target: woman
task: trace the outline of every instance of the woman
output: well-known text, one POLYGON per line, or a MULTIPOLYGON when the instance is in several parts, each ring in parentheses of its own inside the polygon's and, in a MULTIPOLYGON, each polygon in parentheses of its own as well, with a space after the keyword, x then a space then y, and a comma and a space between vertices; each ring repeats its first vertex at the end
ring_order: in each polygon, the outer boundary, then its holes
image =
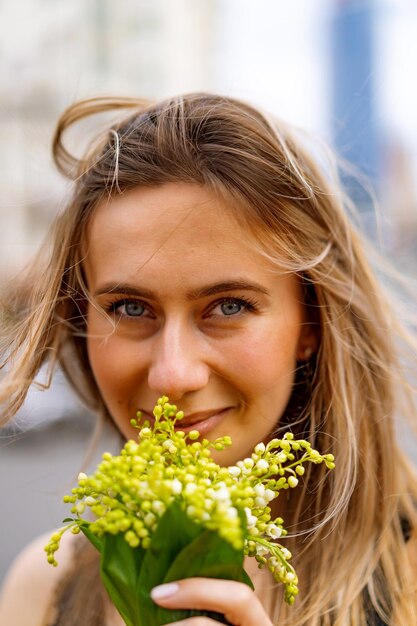
MULTIPOLYGON (((9 368, 1 397, 9 416, 17 410, 42 363, 60 364, 77 391, 98 414, 108 416, 125 438, 132 434, 130 419, 139 408, 147 416, 158 396, 165 394, 185 411, 187 419, 209 438, 230 434, 235 445, 218 455, 217 462, 227 465, 248 454, 253 445, 289 428, 322 451, 335 454, 337 470, 327 473, 319 467, 307 469, 303 485, 280 502, 290 536, 287 540, 300 581, 300 596, 292 608, 284 606, 281 593, 264 572, 254 573, 255 592, 231 581, 189 579, 176 586, 154 591, 154 600, 165 607, 206 608, 224 613, 235 626, 307 625, 311 626, 392 624, 410 626, 417 615, 415 547, 416 479, 395 441, 393 421, 407 395, 396 349, 399 328, 366 261, 362 240, 347 217, 346 204, 329 163, 324 174, 301 140, 285 125, 234 99, 197 93, 154 104, 128 99, 92 99, 71 106, 60 119, 54 140, 55 159, 60 171, 75 181, 73 198, 54 226, 50 256, 34 271, 32 300, 10 335, 9 368), (80 161, 72 157, 61 142, 65 129, 94 113, 130 109, 130 114, 108 127, 80 161)), ((80 538, 67 539, 61 576, 43 563, 39 542, 29 548, 14 566, 4 593, 3 621, 19 625, 121 624, 99 582, 97 557, 80 538), (30 616, 18 600, 29 593, 30 616)), ((206 618, 194 618, 180 623, 203 626, 214 623, 206 618)))

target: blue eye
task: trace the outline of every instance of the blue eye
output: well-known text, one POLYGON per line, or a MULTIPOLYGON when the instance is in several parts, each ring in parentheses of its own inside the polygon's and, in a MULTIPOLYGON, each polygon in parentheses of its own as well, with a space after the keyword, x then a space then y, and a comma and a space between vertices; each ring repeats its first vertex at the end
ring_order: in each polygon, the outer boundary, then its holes
POLYGON ((112 310, 121 316, 130 317, 139 317, 143 316, 146 310, 145 306, 141 302, 137 301, 132 301, 124 300, 119 302, 115 302, 112 306, 112 310))
POLYGON ((212 306, 209 314, 220 317, 229 317, 238 316, 247 312, 253 312, 257 310, 257 307, 256 303, 242 298, 223 298, 212 306))
POLYGON ((244 303, 240 301, 236 300, 230 300, 228 301, 222 302, 220 306, 222 313, 226 316, 228 316, 235 315, 241 312, 244 307, 244 303))

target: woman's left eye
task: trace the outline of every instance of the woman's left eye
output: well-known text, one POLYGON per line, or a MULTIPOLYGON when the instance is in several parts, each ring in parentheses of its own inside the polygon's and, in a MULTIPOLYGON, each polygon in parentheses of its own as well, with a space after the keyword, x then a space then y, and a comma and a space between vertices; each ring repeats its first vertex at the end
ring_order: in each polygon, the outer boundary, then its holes
POLYGON ((240 314, 246 311, 255 311, 255 304, 249 301, 238 298, 228 298, 216 303, 210 310, 209 313, 211 315, 217 315, 227 317, 235 316, 240 314))

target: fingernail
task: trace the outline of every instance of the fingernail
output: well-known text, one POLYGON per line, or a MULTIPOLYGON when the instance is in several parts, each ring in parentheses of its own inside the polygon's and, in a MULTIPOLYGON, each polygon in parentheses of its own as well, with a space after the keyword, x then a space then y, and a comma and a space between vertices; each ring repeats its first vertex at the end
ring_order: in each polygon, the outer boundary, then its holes
POLYGON ((155 599, 160 599, 168 597, 174 595, 178 590, 180 586, 176 583, 168 583, 166 584, 160 585, 153 588, 150 593, 152 599, 157 600, 155 599))

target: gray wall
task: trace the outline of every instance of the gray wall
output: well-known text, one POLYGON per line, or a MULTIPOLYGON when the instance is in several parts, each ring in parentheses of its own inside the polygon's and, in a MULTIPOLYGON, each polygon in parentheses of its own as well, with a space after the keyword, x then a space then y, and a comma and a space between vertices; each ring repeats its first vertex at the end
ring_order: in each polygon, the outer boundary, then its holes
MULTIPOLYGON (((17 434, 7 431, 0 431, 0 486, 1 500, 0 531, 0 585, 12 561, 23 547, 34 538, 62 525, 62 520, 70 514, 69 505, 62 504, 62 496, 69 492, 76 483, 79 471, 85 470, 84 462, 93 431, 93 418, 86 413, 75 413, 55 421, 49 421, 23 433, 17 434)), ((120 441, 113 431, 106 430, 101 437, 89 466, 91 470, 96 465, 102 453, 107 450, 114 452, 120 450, 120 441)))

